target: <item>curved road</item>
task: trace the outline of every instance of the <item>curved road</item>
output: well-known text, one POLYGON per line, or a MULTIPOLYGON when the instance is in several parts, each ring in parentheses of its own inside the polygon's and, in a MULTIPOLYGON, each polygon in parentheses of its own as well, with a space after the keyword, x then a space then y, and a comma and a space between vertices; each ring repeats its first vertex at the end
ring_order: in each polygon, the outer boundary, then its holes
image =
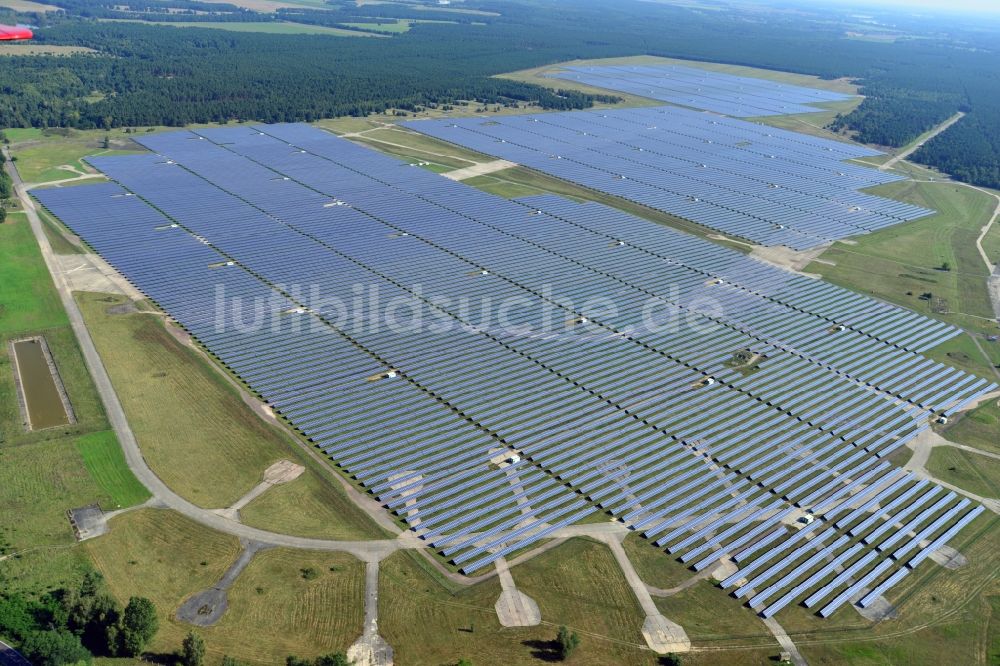
POLYGON ((21 202, 82 352, 111 424, 122 447, 129 468, 159 503, 199 523, 224 533, 270 545, 299 549, 347 552, 364 561, 378 560, 401 548, 422 548, 427 545, 414 535, 405 532, 400 538, 366 541, 346 541, 305 538, 271 532, 247 526, 197 506, 172 491, 151 469, 143 457, 136 439, 129 425, 120 401, 94 344, 66 280, 56 261, 36 209, 13 163, 9 159, 8 149, 4 147, 3 151, 7 158, 5 166, 13 181, 16 194, 21 202))

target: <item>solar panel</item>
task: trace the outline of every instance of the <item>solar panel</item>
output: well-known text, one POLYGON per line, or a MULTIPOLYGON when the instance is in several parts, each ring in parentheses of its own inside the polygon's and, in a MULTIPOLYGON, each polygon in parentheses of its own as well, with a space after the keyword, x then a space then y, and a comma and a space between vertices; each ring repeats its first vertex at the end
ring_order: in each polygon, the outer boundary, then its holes
MULTIPOLYGON (((90 159, 115 182, 35 192, 39 199, 346 472, 465 573, 480 571, 501 556, 537 543, 602 507, 700 571, 723 558, 766 574, 768 598, 811 595, 823 577, 815 576, 809 533, 824 534, 826 556, 837 559, 870 526, 844 531, 852 521, 873 522, 898 506, 891 500, 865 520, 862 513, 876 506, 861 500, 894 480, 874 442, 884 436, 901 445, 927 425, 933 406, 957 404, 985 387, 922 356, 930 339, 944 339, 959 332, 934 320, 781 270, 696 238, 596 205, 547 196, 508 201, 412 167, 305 125, 255 126, 150 135, 139 139, 156 153, 90 159), (388 305, 424 313, 419 325, 390 321, 388 305), (813 502, 832 518, 817 514, 811 526, 791 521, 813 502), (734 351, 759 354, 752 371, 733 366, 734 351), (646 316, 652 309, 680 316, 681 325, 646 316), (595 308, 588 305, 612 294, 615 307, 595 308), (936 379, 925 386, 904 379, 918 375, 936 379)), ((920 536, 940 546, 964 517, 921 515, 920 536)), ((894 561, 873 541, 858 575, 894 561)))
POLYGON ((673 107, 655 107, 594 111, 579 111, 531 116, 480 117, 413 121, 403 124, 424 134, 498 157, 701 224, 712 229, 765 245, 786 245, 794 249, 804 249, 849 236, 862 234, 930 214, 930 210, 864 193, 859 189, 903 178, 842 160, 879 154, 862 147, 673 107))
POLYGON ((617 66, 570 66, 548 76, 598 87, 738 117, 762 116, 819 112, 823 109, 812 105, 819 103, 848 100, 852 96, 824 90, 678 65, 621 65, 617 66))

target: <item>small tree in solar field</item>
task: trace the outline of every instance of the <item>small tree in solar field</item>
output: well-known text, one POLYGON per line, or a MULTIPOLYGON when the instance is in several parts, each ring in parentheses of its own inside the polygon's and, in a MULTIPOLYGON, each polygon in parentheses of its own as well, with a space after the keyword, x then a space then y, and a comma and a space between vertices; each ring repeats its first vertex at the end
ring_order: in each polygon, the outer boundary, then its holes
POLYGON ((560 626, 558 632, 556 641, 558 646, 559 659, 564 660, 568 659, 578 646, 580 642, 579 636, 574 632, 570 632, 568 628, 564 626, 560 626))
POLYGON ((206 650, 205 642, 199 635, 193 632, 189 632, 182 644, 182 648, 181 661, 184 666, 203 666, 206 650))
POLYGON ((659 658, 659 662, 660 666, 682 666, 682 661, 680 656, 674 653, 669 653, 659 658))
POLYGON ((473 666, 472 662, 468 660, 463 658, 464 659, 460 659, 457 663, 456 666, 473 666))

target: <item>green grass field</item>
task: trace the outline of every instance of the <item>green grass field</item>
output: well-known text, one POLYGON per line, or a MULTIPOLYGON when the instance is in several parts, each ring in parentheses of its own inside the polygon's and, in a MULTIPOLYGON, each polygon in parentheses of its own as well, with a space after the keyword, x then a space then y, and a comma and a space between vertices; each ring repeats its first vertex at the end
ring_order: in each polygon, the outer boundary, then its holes
MULTIPOLYGON (((229 608, 216 625, 197 629, 206 642, 209 664, 217 665, 225 654, 251 664, 281 664, 289 653, 309 658, 347 648, 362 632, 364 564, 348 555, 272 549, 259 552, 228 591, 229 608), (309 581, 302 576, 302 569, 314 568, 318 575, 309 581)), ((236 539, 200 526, 169 510, 143 509, 112 519, 110 533, 82 545, 106 580, 112 593, 123 603, 132 595, 148 596, 157 607, 161 627, 149 651, 164 654, 177 651, 191 626, 175 619, 176 610, 189 596, 214 585, 237 557, 240 549, 236 539)))
POLYGON ((3 131, 11 143, 11 152, 17 159, 16 166, 25 183, 42 183, 73 178, 83 173, 96 173, 93 169, 83 163, 82 158, 88 155, 100 154, 111 155, 143 151, 139 145, 131 141, 132 133, 126 134, 123 128, 109 130, 39 129, 26 129, 12 128, 3 131), (103 148, 105 137, 109 142, 110 149, 103 148))
POLYGON ((374 532, 364 524, 365 519, 357 515, 358 510, 347 500, 342 490, 331 482, 323 480, 313 468, 307 467, 306 472, 293 482, 273 487, 240 511, 242 522, 263 529, 309 537, 335 539, 362 539, 377 536, 374 532))
POLYGON ((501 177, 495 177, 491 175, 482 175, 467 179, 461 182, 476 188, 504 198, 511 199, 548 193, 544 190, 533 186, 510 181, 506 180, 501 177))
MULTIPOLYGON (((86 249, 82 246, 75 245, 68 240, 64 233, 69 233, 61 223, 53 218, 45 209, 38 207, 36 210, 43 225, 43 229, 52 249, 53 253, 60 255, 85 253, 86 249)), ((88 179, 86 182, 96 182, 88 179)))
POLYGON ((623 541, 623 547, 636 571, 645 583, 663 589, 668 589, 678 586, 693 577, 695 573, 649 541, 635 534, 631 534, 623 541))
POLYGON ((501 628, 493 607, 501 591, 496 577, 470 587, 457 589, 443 585, 436 576, 429 574, 416 553, 398 552, 381 563, 379 631, 394 648, 396 663, 429 666, 450 665, 465 657, 476 664, 530 665, 552 659, 552 641, 560 623, 573 627, 583 639, 580 647, 568 663, 591 666, 612 664, 624 666, 653 666, 656 657, 646 649, 640 633, 643 616, 606 545, 583 539, 573 539, 510 570, 519 588, 537 601, 542 614, 542 626, 525 628, 501 628))
POLYGON ((996 369, 1000 364, 1000 344, 987 341, 984 336, 977 334, 975 340, 970 333, 965 333, 938 346, 926 354, 931 358, 947 365, 952 366, 993 381, 998 381, 996 369))
POLYGON ((206 631, 205 636, 211 655, 219 659, 225 654, 255 663, 281 663, 288 654, 309 658, 347 649, 360 635, 363 625, 364 595, 364 564, 344 553, 319 553, 276 549, 260 552, 237 580, 229 592, 230 609, 217 626, 206 631), (301 575, 302 569, 314 568, 320 575, 308 581, 301 575))
POLYGON ((435 139, 415 132, 393 129, 373 129, 355 140, 378 144, 373 147, 393 151, 398 155, 408 156, 416 160, 426 160, 457 168, 467 167, 477 163, 492 161, 494 158, 435 139))
MULTIPOLYGON (((776 655, 778 651, 776 642, 754 612, 742 606, 739 601, 729 596, 709 581, 699 581, 695 585, 672 596, 664 598, 654 598, 655 603, 664 615, 684 627, 694 646, 717 649, 735 646, 755 646, 768 650, 770 655, 776 655)), ((725 653, 734 657, 741 653, 733 651, 725 653)), ((750 663, 757 663, 753 657, 750 663)))
POLYGON ((927 183, 906 181, 873 188, 872 192, 937 210, 937 214, 918 220, 901 224, 867 235, 855 237, 856 244, 837 243, 821 255, 820 260, 836 264, 813 262, 806 269, 842 286, 887 300, 973 331, 996 331, 985 283, 987 270, 975 247, 975 239, 994 208, 995 202, 991 197, 971 189, 947 183, 927 183), (946 262, 951 270, 940 270, 946 262), (921 299, 921 295, 930 293, 931 298, 921 299))
POLYGON ((935 447, 926 465, 927 471, 936 478, 983 497, 992 498, 1000 498, 1000 461, 986 456, 950 447, 935 447))
POLYGON ((86 557, 75 548, 75 539, 66 513, 68 509, 99 502, 109 502, 110 498, 89 475, 72 437, 15 446, 0 446, 0 544, 4 554, 21 554, 0 563, 0 589, 39 593, 58 588, 76 581, 86 568, 86 557))
POLYGON ((68 321, 24 214, 16 214, 9 223, 0 225, 0 295, 0 445, 15 445, 73 437, 108 427, 99 399, 93 386, 68 321), (24 432, 22 425, 9 353, 9 340, 29 335, 44 335, 77 417, 76 424, 35 432, 24 432))
POLYGON ((106 510, 128 507, 143 503, 150 497, 149 491, 140 483, 129 469, 125 460, 124 454, 113 432, 109 431, 100 431, 81 436, 75 442, 78 451, 87 470, 98 485, 110 498, 108 506, 101 506, 106 510))
MULTIPOLYGON (((77 294, 77 300, 112 381, 121 388, 119 396, 148 464, 170 488, 205 509, 227 507, 258 483, 265 468, 282 458, 306 462, 289 437, 265 422, 245 404, 233 386, 199 354, 179 342, 166 329, 155 313, 107 314, 108 307, 124 302, 124 298, 100 294, 77 294)), ((246 523, 301 534, 356 539, 381 536, 366 516, 346 497, 335 479, 323 480, 310 463, 305 474, 290 484, 273 489, 245 509, 246 523), (313 512, 303 512, 302 505, 313 507, 313 512)))
POLYGON ((1000 406, 996 400, 991 400, 981 405, 947 426, 944 430, 944 436, 951 441, 995 453, 1000 453, 1000 406))
POLYGON ((10 336, 23 332, 41 330, 68 325, 68 319, 62 307, 29 226, 21 214, 14 223, 0 225, 0 284, 4 285, 0 296, 0 336, 10 336))

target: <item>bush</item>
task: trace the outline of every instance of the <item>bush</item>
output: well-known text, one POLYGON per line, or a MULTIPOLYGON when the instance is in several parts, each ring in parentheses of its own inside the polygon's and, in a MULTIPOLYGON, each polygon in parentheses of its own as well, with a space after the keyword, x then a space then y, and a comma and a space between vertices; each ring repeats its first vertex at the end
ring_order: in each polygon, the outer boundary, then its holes
POLYGON ((574 632, 571 633, 566 626, 560 626, 558 632, 556 641, 558 645, 558 651, 560 659, 564 660, 568 659, 578 646, 580 641, 578 635, 574 632))
POLYGON ((92 660, 92 655, 82 644, 77 636, 65 629, 56 629, 52 630, 32 632, 26 637, 21 646, 21 653, 35 666, 64 666, 74 664, 90 664, 92 660))
POLYGON ((205 642, 199 635, 193 632, 189 632, 182 644, 181 663, 185 666, 203 666, 206 650, 205 642))

